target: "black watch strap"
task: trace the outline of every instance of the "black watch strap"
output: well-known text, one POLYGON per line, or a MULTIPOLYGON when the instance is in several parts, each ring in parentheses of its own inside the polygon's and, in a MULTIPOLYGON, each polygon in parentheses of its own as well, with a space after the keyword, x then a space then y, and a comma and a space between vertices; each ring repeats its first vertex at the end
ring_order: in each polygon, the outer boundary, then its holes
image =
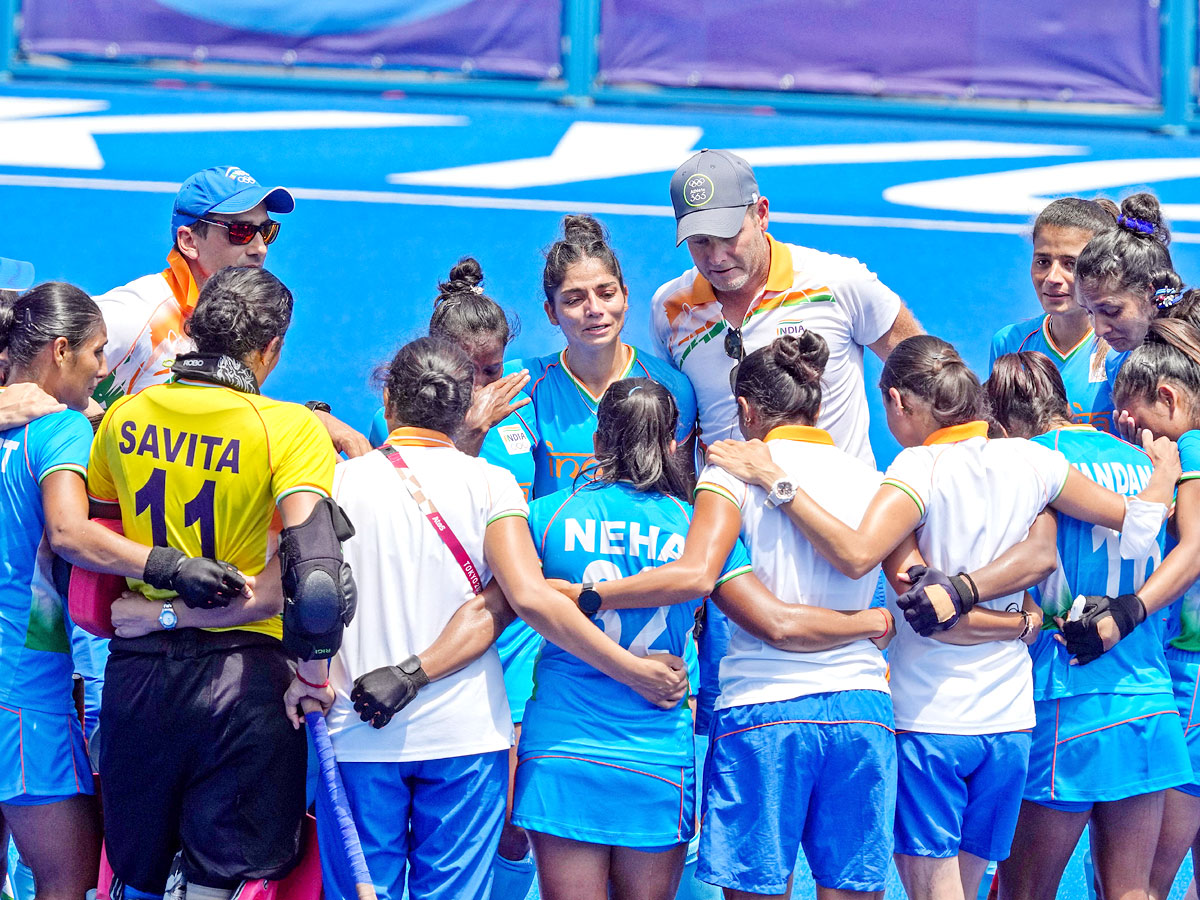
POLYGON ((310 400, 304 404, 306 407, 314 412, 321 412, 329 414, 331 413, 331 407, 327 402, 315 400, 310 400))

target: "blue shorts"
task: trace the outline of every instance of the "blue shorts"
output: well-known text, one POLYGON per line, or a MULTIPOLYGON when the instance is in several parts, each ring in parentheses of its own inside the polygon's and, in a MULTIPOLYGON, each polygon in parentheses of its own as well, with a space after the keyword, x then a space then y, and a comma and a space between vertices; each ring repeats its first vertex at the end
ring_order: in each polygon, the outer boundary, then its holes
POLYGON ((543 639, 534 629, 520 618, 510 624, 496 641, 496 647, 501 661, 506 692, 513 723, 522 723, 525 707, 533 692, 535 664, 541 649, 543 639))
MULTIPOLYGON (((491 891, 492 865, 504 819, 507 794, 508 750, 413 762, 344 762, 339 765, 349 804, 379 900, 403 900, 407 880, 408 895, 433 900, 488 900, 491 891)), ((325 897, 355 898, 354 880, 342 850, 342 840, 325 789, 317 793, 317 823, 325 897)))
POLYGON ((983 735, 949 735, 906 731, 897 733, 898 785, 895 826, 896 854, 947 859, 965 851, 986 860, 1000 861, 1008 857, 1017 819, 1027 772, 1031 735, 1027 730, 983 735))
POLYGON ((1181 717, 1185 740, 1193 771, 1194 782, 1176 785, 1176 789, 1191 795, 1200 797, 1200 705, 1197 701, 1200 694, 1200 653, 1166 647, 1165 653, 1176 705, 1181 717))
POLYGON ((585 842, 655 851, 664 850, 690 840, 695 830, 695 781, 692 761, 673 766, 586 758, 576 754, 558 755, 538 751, 519 757, 513 801, 513 823, 526 829, 585 842))
POLYGON ((711 884, 752 893, 775 894, 785 891, 802 846, 817 884, 828 889, 881 892, 885 888, 892 851, 892 827, 896 795, 896 758, 891 697, 880 691, 854 690, 803 696, 783 701, 737 706, 715 711, 710 733, 711 743, 705 769, 700 857, 696 877, 711 884))
POLYGON ((1093 803, 1114 801, 1192 782, 1191 766, 1180 720, 1173 696, 1165 692, 1158 694, 1127 695, 1113 694, 1088 694, 1036 702, 1037 724, 1033 731, 1024 799, 1061 811, 1080 812, 1088 810, 1093 803))
POLYGON ((72 713, 51 713, 0 705, 0 802, 15 805, 40 805, 65 799, 78 794, 94 794, 94 783, 79 719, 72 713))

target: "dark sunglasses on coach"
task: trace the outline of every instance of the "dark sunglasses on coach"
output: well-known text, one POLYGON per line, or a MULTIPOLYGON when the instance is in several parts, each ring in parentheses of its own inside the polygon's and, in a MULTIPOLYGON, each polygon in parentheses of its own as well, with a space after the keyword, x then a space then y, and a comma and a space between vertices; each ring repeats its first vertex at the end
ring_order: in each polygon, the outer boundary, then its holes
POLYGON ((200 217, 198 221, 217 226, 225 229, 230 245, 244 245, 249 244, 257 233, 261 233, 264 243, 269 245, 277 238, 280 228, 280 222, 270 219, 260 224, 245 222, 224 222, 200 217))
POLYGON ((745 354, 741 331, 741 327, 735 327, 727 325, 727 329, 724 339, 724 351, 729 358, 739 362, 744 358, 745 354))

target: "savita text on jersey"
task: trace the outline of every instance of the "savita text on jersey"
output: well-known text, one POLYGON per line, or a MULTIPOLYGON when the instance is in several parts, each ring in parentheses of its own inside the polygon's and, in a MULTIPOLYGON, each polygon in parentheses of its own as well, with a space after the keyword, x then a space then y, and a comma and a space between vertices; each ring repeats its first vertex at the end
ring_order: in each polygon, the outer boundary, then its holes
POLYGON ((179 462, 190 467, 198 465, 207 470, 217 472, 228 471, 236 475, 239 471, 240 444, 238 439, 214 435, 207 435, 157 426, 152 423, 143 424, 128 420, 121 424, 118 448, 121 453, 148 456, 170 463, 179 462), (144 428, 139 439, 138 428, 144 428))

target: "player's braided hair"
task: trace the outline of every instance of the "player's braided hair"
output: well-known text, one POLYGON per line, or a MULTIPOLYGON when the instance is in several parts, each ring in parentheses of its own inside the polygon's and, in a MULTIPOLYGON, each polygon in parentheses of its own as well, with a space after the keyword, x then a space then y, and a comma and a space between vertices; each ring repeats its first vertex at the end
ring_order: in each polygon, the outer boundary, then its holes
POLYGON ((1077 260, 1075 276, 1079 291, 1086 296, 1096 295, 1102 290, 1143 295, 1149 303, 1156 290, 1180 288, 1181 282, 1175 271, 1169 250, 1170 233, 1157 198, 1147 192, 1135 193, 1122 201, 1116 227, 1094 237, 1086 246, 1077 260))
POLYGON ((543 289, 549 303, 554 303, 555 294, 565 279, 569 268, 584 258, 598 259, 617 280, 624 291, 625 285, 621 268, 614 252, 607 242, 607 236, 601 223, 590 215, 566 215, 562 221, 563 238, 555 242, 545 253, 546 261, 543 273, 543 289))
POLYGON ((482 291, 483 273, 479 262, 471 257, 464 257, 450 270, 447 280, 438 284, 439 292, 434 302, 435 306, 429 325, 429 334, 465 347, 477 341, 498 341, 505 346, 519 334, 519 324, 515 318, 511 319, 497 303, 482 291))
POLYGON ((1148 403, 1155 401, 1160 383, 1167 382, 1186 392, 1196 414, 1200 414, 1200 330, 1193 324, 1182 319, 1168 318, 1151 322, 1144 342, 1131 353, 1121 368, 1113 387, 1113 400, 1118 409, 1136 398, 1148 403))
POLYGON ((21 295, 6 290, 0 293, 0 351, 7 350, 10 368, 30 366, 43 348, 59 337, 65 337, 72 350, 96 334, 105 325, 99 307, 86 292, 66 282, 46 282, 21 295))
POLYGON ((950 343, 931 335, 918 335, 906 339, 895 347, 884 364, 879 383, 880 388, 886 394, 890 388, 896 388, 901 394, 915 397, 927 404, 934 420, 941 428, 978 420, 990 421, 986 397, 977 378, 950 343))
POLYGON ((292 293, 277 277, 259 267, 228 267, 220 270, 210 277, 200 292, 195 309, 184 325, 185 330, 195 343, 200 354, 224 355, 245 362, 251 353, 264 350, 275 337, 284 337, 290 325, 294 302, 292 293))
POLYGON ((813 424, 817 418, 821 401, 820 379, 829 359, 828 345, 822 336, 806 328, 798 335, 788 335, 777 338, 769 345, 751 353, 738 365, 734 389, 735 396, 743 397, 757 410, 767 428, 786 423, 813 424))
POLYGON ((984 385, 993 415, 1009 436, 1029 438, 1044 433, 1056 425, 1071 421, 1071 413, 1065 387, 1058 369, 1049 358, 1040 352, 1023 351, 1000 356, 996 361, 989 378, 984 385))
POLYGON ((401 347, 387 367, 383 378, 387 393, 387 418, 389 423, 429 429, 452 435, 461 425, 471 402, 473 382, 473 363, 464 351, 455 344, 433 337, 421 337, 401 347))
POLYGON ((670 444, 674 438, 678 421, 678 407, 672 394, 662 385, 647 378, 628 378, 613 383, 603 395, 597 409, 597 479, 606 482, 626 481, 639 491, 657 491, 689 502, 691 494, 691 484, 670 444))

